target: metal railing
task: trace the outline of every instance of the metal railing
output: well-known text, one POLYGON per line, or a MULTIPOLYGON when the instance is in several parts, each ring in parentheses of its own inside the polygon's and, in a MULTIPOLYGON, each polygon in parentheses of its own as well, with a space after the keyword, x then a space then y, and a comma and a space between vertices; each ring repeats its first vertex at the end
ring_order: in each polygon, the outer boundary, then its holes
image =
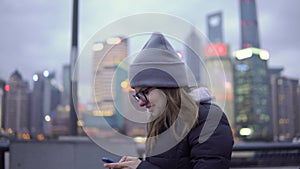
POLYGON ((300 143, 291 143, 238 143, 234 145, 233 150, 231 164, 231 168, 242 167, 268 167, 291 166, 300 166, 300 143))

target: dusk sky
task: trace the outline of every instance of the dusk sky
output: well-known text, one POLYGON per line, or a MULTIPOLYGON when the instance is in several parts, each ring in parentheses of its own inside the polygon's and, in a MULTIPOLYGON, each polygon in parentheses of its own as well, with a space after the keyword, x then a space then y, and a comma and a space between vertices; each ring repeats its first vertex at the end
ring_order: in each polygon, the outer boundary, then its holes
MULTIPOLYGON (((9 77, 14 70, 18 69, 25 80, 31 82, 33 73, 47 69, 47 70, 56 72, 56 77, 59 83, 61 82, 62 66, 70 61, 71 41, 72 0, 65 1, 57 0, 29 0, 25 1, 17 0, 0 0, 0 55, 1 59, 0 66, 0 79, 8 80, 9 77)), ((231 51, 240 49, 241 34, 239 24, 239 0, 197 0, 187 1, 181 0, 174 3, 170 1, 160 1, 156 0, 146 1, 131 0, 133 1, 115 0, 103 1, 99 0, 79 1, 79 46, 81 50, 84 45, 93 34, 108 24, 126 16, 150 12, 167 14, 179 17, 189 22, 199 29, 202 33, 206 34, 206 15, 214 12, 223 11, 223 17, 224 41, 231 46, 231 51)), ((299 20, 300 12, 299 8, 300 4, 300 0, 256 0, 258 20, 259 32, 261 48, 269 50, 270 54, 270 59, 268 63, 269 67, 284 67, 283 75, 291 78, 300 79, 299 63, 297 59, 300 55, 300 24, 299 20)))

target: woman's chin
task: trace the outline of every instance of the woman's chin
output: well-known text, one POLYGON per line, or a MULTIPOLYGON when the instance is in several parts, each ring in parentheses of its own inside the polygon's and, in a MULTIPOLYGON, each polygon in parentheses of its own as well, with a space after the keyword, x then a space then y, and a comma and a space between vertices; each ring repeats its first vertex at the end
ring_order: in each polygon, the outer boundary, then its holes
POLYGON ((152 116, 154 116, 158 113, 155 113, 155 111, 153 109, 149 108, 148 110, 147 108, 147 112, 152 116))
POLYGON ((153 107, 149 107, 148 109, 147 107, 147 112, 151 114, 155 111, 154 110, 153 107))
POLYGON ((156 119, 157 118, 158 118, 161 113, 156 111, 147 111, 150 113, 151 117, 156 119))

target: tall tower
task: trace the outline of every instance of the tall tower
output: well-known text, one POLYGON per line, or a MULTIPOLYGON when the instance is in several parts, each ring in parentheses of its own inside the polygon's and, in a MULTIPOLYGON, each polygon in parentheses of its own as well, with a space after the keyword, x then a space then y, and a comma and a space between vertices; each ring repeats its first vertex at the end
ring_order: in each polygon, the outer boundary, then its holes
POLYGON ((258 26, 256 8, 256 1, 254 0, 240 0, 240 7, 241 21, 242 41, 242 48, 246 48, 251 47, 260 48, 259 37, 258 26))
POLYGON ((4 128, 7 129, 12 129, 12 131, 19 133, 27 133, 29 132, 28 113, 28 105, 29 101, 28 97, 29 91, 29 86, 27 82, 23 80, 21 74, 16 69, 10 77, 8 81, 9 90, 7 93, 5 101, 5 111, 4 128))
POLYGON ((242 49, 235 52, 235 67, 234 76, 235 86, 234 90, 235 98, 235 121, 237 132, 237 136, 243 140, 258 141, 265 141, 272 140, 272 129, 270 105, 270 100, 269 81, 267 61, 269 58, 269 54, 267 50, 260 49, 256 8, 255 0, 240 0, 241 26, 242 35, 241 42, 242 49))
POLYGON ((223 43, 223 23, 222 12, 218 12, 207 15, 208 36, 211 43, 205 46, 205 64, 208 71, 208 78, 207 82, 211 82, 210 89, 216 97, 216 102, 223 108, 229 120, 231 127, 234 127, 234 112, 233 103, 234 105, 233 96, 233 66, 231 57, 230 52, 230 46, 223 43))

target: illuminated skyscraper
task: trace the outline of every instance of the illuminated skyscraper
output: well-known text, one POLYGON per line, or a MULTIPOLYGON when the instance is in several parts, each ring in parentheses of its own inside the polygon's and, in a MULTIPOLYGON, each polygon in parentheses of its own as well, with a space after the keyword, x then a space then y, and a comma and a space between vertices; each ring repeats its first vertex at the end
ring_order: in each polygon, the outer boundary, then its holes
MULTIPOLYGON (((117 75, 115 81, 113 80, 116 69, 121 60, 127 56, 128 52, 128 48, 127 39, 122 39, 122 37, 112 37, 103 42, 99 42, 94 44, 93 77, 94 77, 93 82, 93 91, 94 99, 96 103, 97 107, 94 109, 99 112, 97 114, 101 116, 105 116, 110 125, 114 128, 122 130, 123 128, 123 118, 118 111, 115 109, 114 102, 118 102, 119 95, 122 94, 116 89, 120 89, 120 83, 125 78, 124 76, 122 80, 117 78, 121 78, 121 76, 117 75)), ((120 104, 119 102, 115 104, 120 104)))
POLYGON ((208 36, 211 43, 206 45, 205 50, 205 63, 208 73, 208 78, 207 82, 210 89, 212 91, 216 98, 217 103, 223 108, 228 118, 232 128, 234 128, 234 112, 233 103, 234 105, 233 96, 233 68, 229 45, 224 44, 223 41, 222 25, 223 21, 221 12, 217 12, 207 16, 208 36))
POLYGON ((255 0, 240 0, 241 23, 242 39, 242 43, 241 45, 243 49, 235 52, 235 67, 234 76, 235 86, 234 90, 235 100, 235 121, 237 132, 237 136, 242 139, 246 140, 261 141, 272 140, 272 134, 270 104, 269 79, 267 68, 267 61, 269 58, 269 53, 265 50, 260 49, 256 8, 255 0))
POLYGON ((10 77, 7 84, 9 89, 7 89, 7 93, 5 101, 5 105, 4 128, 7 129, 12 129, 12 131, 19 133, 27 133, 29 132, 28 111, 28 106, 29 100, 28 96, 29 92, 29 86, 27 82, 23 80, 21 74, 16 69, 10 77))

